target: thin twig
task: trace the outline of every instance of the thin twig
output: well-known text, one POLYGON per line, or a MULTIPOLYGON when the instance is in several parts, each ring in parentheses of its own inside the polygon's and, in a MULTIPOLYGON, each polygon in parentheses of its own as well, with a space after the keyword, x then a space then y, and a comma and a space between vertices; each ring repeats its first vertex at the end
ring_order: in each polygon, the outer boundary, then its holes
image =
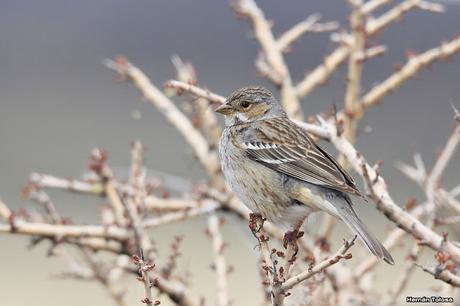
POLYGON ((221 235, 219 223, 220 223, 219 218, 215 214, 211 214, 208 219, 208 229, 212 242, 214 257, 214 267, 216 272, 217 280, 217 296, 218 306, 226 306, 230 305, 227 282, 227 266, 225 258, 223 252, 225 246, 221 235))
POLYGON ((456 287, 460 287, 460 277, 445 269, 440 269, 436 267, 432 268, 425 267, 421 265, 418 264, 416 265, 424 271, 434 276, 435 279, 441 280, 452 286, 456 287))
POLYGON ((198 158, 210 177, 213 178, 212 182, 218 186, 223 186, 223 181, 216 174, 220 172, 220 165, 216 153, 209 148, 209 145, 204 136, 194 127, 189 119, 178 109, 176 105, 157 88, 140 69, 131 64, 124 58, 120 58, 116 61, 106 60, 106 66, 117 72, 122 76, 132 81, 146 99, 156 107, 182 135, 193 149, 198 158))
POLYGON ((273 306, 283 306, 283 300, 284 296, 280 290, 280 283, 274 262, 271 257, 272 251, 268 243, 269 238, 265 232, 264 227, 265 219, 260 215, 251 213, 249 219, 249 227, 254 235, 257 239, 259 243, 259 247, 262 260, 262 270, 264 271, 265 275, 269 281, 269 289, 271 300, 273 306))
POLYGON ((29 177, 29 181, 35 184, 41 188, 52 188, 68 190, 68 191, 75 192, 90 194, 99 195, 103 194, 104 190, 103 184, 96 182, 87 182, 79 180, 62 178, 46 174, 32 173, 29 177))
POLYGON ((164 214, 160 216, 146 219, 142 222, 142 226, 146 228, 151 228, 160 226, 166 224, 168 224, 183 220, 189 219, 196 216, 207 214, 220 208, 222 206, 214 201, 210 200, 206 200, 200 206, 192 208, 164 214))
POLYGON ((159 303, 153 301, 152 293, 151 288, 151 284, 150 277, 148 272, 152 270, 155 266, 152 264, 147 263, 143 253, 143 250, 141 248, 140 253, 140 257, 134 256, 133 255, 133 259, 135 263, 139 268, 139 272, 141 275, 141 281, 143 282, 144 286, 145 298, 141 300, 141 302, 149 306, 158 305, 159 303))
POLYGON ((380 31, 392 23, 399 20, 408 12, 412 10, 417 8, 421 8, 420 4, 422 3, 422 0, 405 0, 395 6, 380 16, 376 18, 371 18, 368 22, 366 26, 366 31, 369 35, 380 31))
POLYGON ((278 46, 277 42, 272 32, 270 23, 266 18, 262 10, 259 8, 254 0, 239 0, 235 2, 234 7, 235 11, 240 14, 249 18, 254 29, 254 32, 258 42, 261 46, 267 62, 277 76, 276 78, 281 80, 281 101, 288 115, 293 118, 298 119, 302 119, 303 116, 298 97, 297 96, 291 78, 288 67, 285 61, 281 50, 278 46))
POLYGON ((330 55, 325 56, 323 62, 313 70, 307 74, 306 74, 305 78, 296 85, 296 93, 299 98, 305 97, 315 88, 320 84, 324 84, 330 75, 345 61, 351 51, 347 45, 337 47, 330 55))
MULTIPOLYGON (((221 133, 221 129, 218 123, 216 115, 210 107, 207 99, 201 98, 191 103, 194 112, 193 115, 193 122, 205 136, 210 145, 211 146, 216 147, 219 141, 221 133)), ((171 57, 171 59, 176 69, 177 79, 183 82, 191 84, 197 84, 198 82, 195 70, 191 62, 183 61, 179 56, 175 55, 171 57)), ((175 91, 180 95, 181 91, 175 91)))
POLYGON ((287 280, 282 284, 281 289, 284 292, 292 288, 296 285, 302 282, 323 271, 327 268, 337 263, 342 260, 347 260, 352 258, 351 253, 347 253, 349 249, 353 246, 356 236, 353 237, 353 238, 345 242, 342 247, 338 250, 334 256, 323 261, 312 268, 305 271, 287 280))
POLYGON ((300 38, 304 34, 310 32, 327 32, 337 30, 340 25, 336 22, 318 23, 321 17, 321 14, 314 14, 309 16, 304 20, 295 25, 281 35, 277 40, 277 46, 280 50, 284 50, 290 46, 294 42, 300 38))
POLYGON ((123 241, 129 238, 129 235, 126 229, 115 226, 106 227, 99 225, 59 225, 40 223, 35 223, 24 221, 20 219, 16 219, 10 224, 0 224, 0 233, 9 233, 27 235, 37 235, 50 238, 57 237, 61 237, 65 238, 70 237, 74 237, 78 238, 83 237, 96 237, 123 241))
POLYGON ((456 38, 452 40, 444 43, 421 54, 409 57, 408 62, 397 71, 386 79, 375 86, 367 93, 362 97, 361 104, 363 108, 367 108, 381 102, 384 97, 401 85, 410 78, 414 76, 421 69, 428 66, 435 61, 445 59, 460 51, 460 38, 456 38))

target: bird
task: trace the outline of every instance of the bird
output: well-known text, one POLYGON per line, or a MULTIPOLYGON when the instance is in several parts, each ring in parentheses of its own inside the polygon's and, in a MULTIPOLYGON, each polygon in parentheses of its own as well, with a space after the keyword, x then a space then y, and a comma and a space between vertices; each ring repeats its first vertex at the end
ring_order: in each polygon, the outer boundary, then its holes
POLYGON ((363 197, 352 178, 329 153, 316 144, 304 129, 291 120, 271 92, 263 87, 252 86, 241 88, 233 92, 215 111, 225 116, 225 126, 219 142, 219 157, 222 171, 228 186, 252 212, 259 215, 288 232, 293 232, 299 229, 310 214, 323 211, 343 221, 353 233, 357 235, 372 254, 390 264, 395 264, 392 256, 361 220, 356 213, 350 196, 363 197))

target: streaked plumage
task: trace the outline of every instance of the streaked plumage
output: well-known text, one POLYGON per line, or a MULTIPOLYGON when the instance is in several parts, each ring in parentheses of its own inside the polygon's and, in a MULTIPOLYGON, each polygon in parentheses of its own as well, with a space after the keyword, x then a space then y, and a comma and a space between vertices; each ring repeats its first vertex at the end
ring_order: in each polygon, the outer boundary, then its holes
POLYGON ((223 172, 230 187, 245 204, 254 212, 260 214, 272 222, 290 230, 297 230, 310 213, 322 210, 344 221, 351 230, 358 235, 372 253, 389 263, 393 263, 392 257, 376 238, 371 235, 354 210, 349 195, 361 196, 351 176, 326 152, 314 143, 305 131, 288 118, 282 108, 269 91, 259 87, 247 87, 236 91, 216 111, 226 115, 226 126, 220 142, 219 151, 223 172))

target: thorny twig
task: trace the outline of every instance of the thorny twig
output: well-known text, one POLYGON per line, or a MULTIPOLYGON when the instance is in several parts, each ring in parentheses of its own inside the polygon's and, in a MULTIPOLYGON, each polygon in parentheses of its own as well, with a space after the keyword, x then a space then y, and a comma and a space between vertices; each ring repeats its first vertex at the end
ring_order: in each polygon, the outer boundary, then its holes
POLYGON ((342 260, 347 260, 352 258, 352 253, 347 253, 349 249, 353 246, 356 236, 349 240, 344 242, 343 246, 338 250, 334 256, 323 261, 316 265, 312 268, 305 271, 285 281, 281 287, 281 291, 286 291, 292 288, 296 285, 310 278, 314 275, 323 271, 327 268, 337 263, 342 260))
POLYGON ((149 306, 158 305, 161 303, 158 301, 153 301, 152 292, 151 288, 152 286, 148 272, 152 270, 155 266, 146 262, 143 252, 142 248, 140 251, 140 256, 133 256, 133 260, 136 265, 138 266, 139 270, 139 274, 141 275, 138 279, 144 284, 145 296, 145 298, 141 300, 141 302, 149 306))

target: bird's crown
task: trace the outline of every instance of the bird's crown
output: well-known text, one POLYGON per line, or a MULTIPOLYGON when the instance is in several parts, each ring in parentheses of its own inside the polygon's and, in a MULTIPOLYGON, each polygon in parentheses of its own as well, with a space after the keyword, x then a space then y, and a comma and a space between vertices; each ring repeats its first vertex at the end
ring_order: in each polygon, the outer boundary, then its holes
POLYGON ((226 125, 229 126, 272 118, 286 116, 285 112, 273 96, 270 91, 262 87, 251 86, 253 87, 244 87, 237 90, 230 95, 226 100, 226 102, 217 108, 216 112, 226 115, 226 125))
POLYGON ((271 102, 271 100, 274 100, 272 93, 268 90, 262 87, 256 86, 247 86, 249 87, 244 87, 239 89, 235 91, 228 97, 226 101, 228 102, 245 100, 249 100, 253 102, 271 102))

